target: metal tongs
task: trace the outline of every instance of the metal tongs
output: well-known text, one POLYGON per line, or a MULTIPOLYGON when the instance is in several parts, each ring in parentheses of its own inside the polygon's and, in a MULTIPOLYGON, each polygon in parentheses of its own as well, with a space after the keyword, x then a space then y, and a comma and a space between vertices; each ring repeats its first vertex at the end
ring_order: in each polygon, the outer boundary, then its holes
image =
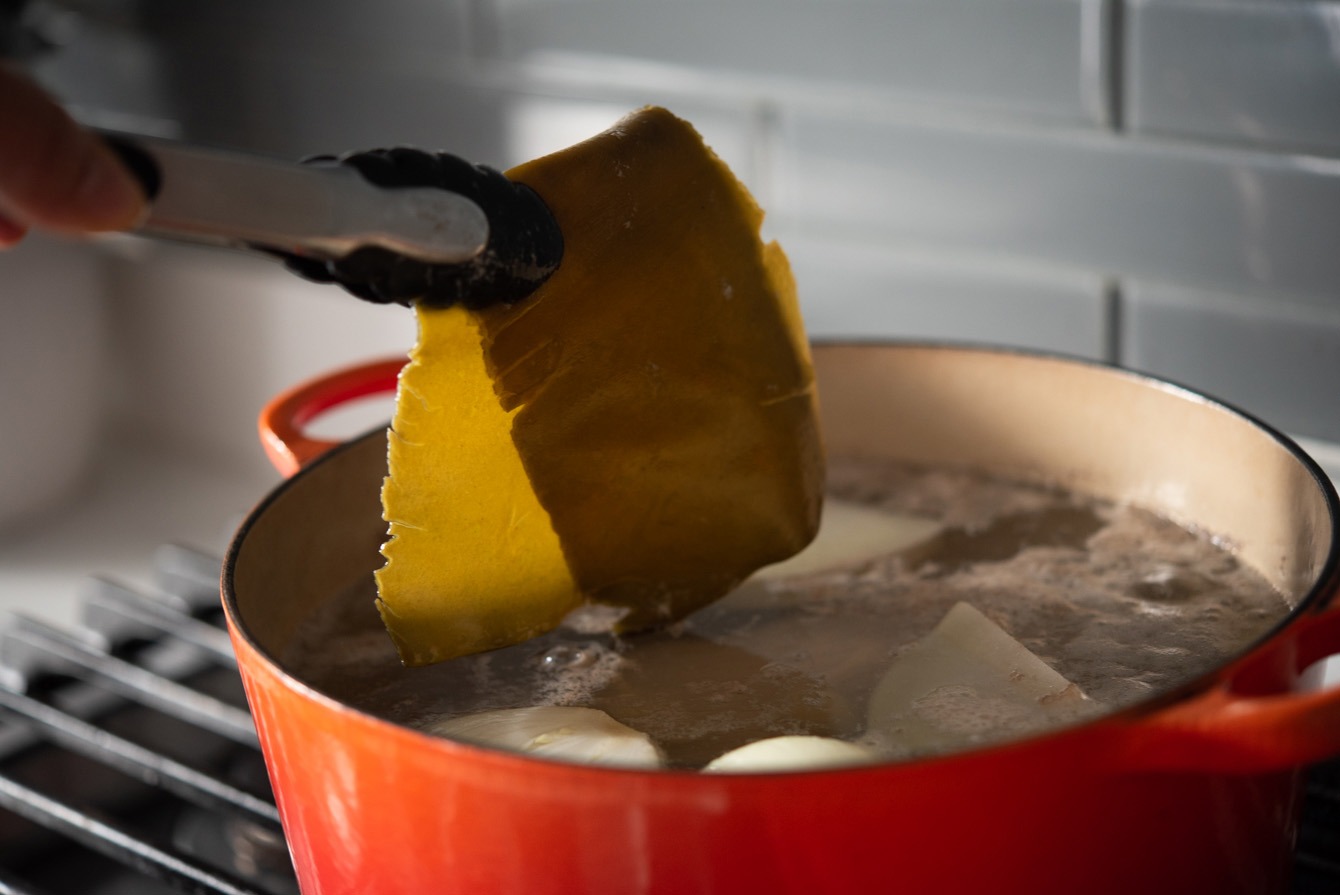
POLYGON ((546 205, 533 191, 484 166, 472 165, 451 155, 404 148, 371 151, 291 163, 142 136, 103 135, 139 180, 149 198, 148 216, 135 232, 148 236, 256 250, 283 259, 292 271, 310 279, 337 283, 360 297, 379 302, 483 305, 521 300, 541 284, 557 267, 562 255, 562 236, 546 205))

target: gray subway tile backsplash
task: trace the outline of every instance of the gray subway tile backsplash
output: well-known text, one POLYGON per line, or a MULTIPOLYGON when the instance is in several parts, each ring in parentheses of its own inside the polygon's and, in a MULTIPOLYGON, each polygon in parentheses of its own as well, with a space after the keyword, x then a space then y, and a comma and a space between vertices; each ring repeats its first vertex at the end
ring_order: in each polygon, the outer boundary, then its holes
POLYGON ((1340 408, 1330 394, 1340 362, 1340 171, 1340 2, 1325 0, 387 0, 368 27, 368 6, 349 0, 299 0, 272 14, 264 0, 202 0, 205 18, 161 5, 159 21, 136 35, 105 23, 39 64, 39 73, 77 105, 184 137, 291 156, 405 142, 441 148, 501 168, 571 144, 646 102, 663 104, 692 121, 756 195, 794 262, 808 326, 816 336, 892 337, 991 342, 1117 360, 1205 388, 1295 432, 1340 440, 1340 408), (302 12, 316 4, 323 17, 306 31, 302 12))
POLYGON ((509 166, 567 147, 609 127, 635 108, 648 104, 664 105, 692 124, 711 148, 754 193, 757 199, 766 206, 769 199, 759 158, 760 124, 748 109, 731 111, 710 103, 686 101, 681 97, 660 95, 654 90, 613 98, 608 91, 600 98, 576 96, 559 97, 538 92, 516 96, 505 106, 505 155, 489 164, 509 166))
POLYGON ((1126 284, 1121 339, 1123 364, 1177 381, 1245 409, 1277 428, 1296 434, 1340 442, 1340 362, 1340 310, 1215 295, 1153 283, 1135 282, 1126 284))
POLYGON ((777 238, 791 260, 807 330, 814 338, 883 339, 970 342, 1027 348, 1097 359, 1107 359, 1107 324, 1109 315, 1103 279, 1097 275, 1024 267, 994 260, 936 253, 906 246, 854 245, 780 233, 777 238))
POLYGON ((864 237, 910 240, 985 254, 998 254, 1068 267, 1238 293, 1292 295, 1330 302, 1340 281, 1340 162, 1061 130, 933 126, 798 112, 786 118, 778 165, 778 214, 800 225, 864 237))
POLYGON ((1211 2, 1193 0, 1136 0, 1128 6, 1126 66, 1127 121, 1132 132, 1218 141, 1230 141, 1274 148, 1340 154, 1340 72, 1340 4, 1329 2, 1270 2, 1266 0, 1211 2))
POLYGON ((1084 12, 1102 0, 769 0, 499 0, 493 4, 496 55, 513 61, 628 60, 669 68, 646 76, 663 80, 708 75, 719 89, 732 79, 744 82, 762 95, 782 98, 809 91, 870 95, 890 94, 907 100, 1079 122, 1094 120, 1092 85, 1086 82, 1097 45, 1083 35, 1096 24, 1084 12))

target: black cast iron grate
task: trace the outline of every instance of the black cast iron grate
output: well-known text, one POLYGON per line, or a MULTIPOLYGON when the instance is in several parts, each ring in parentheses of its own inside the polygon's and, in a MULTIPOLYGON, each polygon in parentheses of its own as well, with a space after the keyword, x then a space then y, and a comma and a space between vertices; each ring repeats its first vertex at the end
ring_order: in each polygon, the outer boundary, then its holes
POLYGON ((91 580, 81 602, 81 625, 71 632, 19 615, 0 634, 0 894, 157 895, 161 893, 226 893, 230 895, 294 895, 298 891, 218 603, 219 558, 169 546, 155 556, 157 592, 149 596, 104 580, 91 580))
POLYGON ((1333 761, 1310 769, 1303 804, 1291 891, 1292 895, 1334 895, 1340 891, 1340 761, 1333 761))
MULTIPOLYGON (((0 895, 156 895, 174 893, 241 895, 296 895, 297 888, 216 595, 219 559, 181 547, 165 547, 156 554, 156 593, 142 594, 105 580, 92 580, 83 600, 81 626, 71 633, 19 615, 0 634, 0 895)), ((1310 769, 1291 895, 1333 895, 1340 890, 1340 760, 1310 769)))

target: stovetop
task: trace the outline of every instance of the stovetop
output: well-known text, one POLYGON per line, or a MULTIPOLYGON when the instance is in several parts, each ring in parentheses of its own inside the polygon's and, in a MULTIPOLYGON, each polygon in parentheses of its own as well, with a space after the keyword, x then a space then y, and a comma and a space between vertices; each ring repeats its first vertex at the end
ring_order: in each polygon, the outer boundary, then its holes
MULTIPOLYGON (((0 895, 159 895, 163 893, 226 893, 230 895, 292 895, 298 891, 217 600, 219 557, 180 546, 167 546, 154 554, 154 587, 139 591, 109 580, 91 579, 83 592, 76 625, 68 627, 17 614, 0 633, 0 895)), ((1340 763, 1311 768, 1291 895, 1318 895, 1340 891, 1340 763)))
POLYGON ((285 895, 298 891, 217 598, 219 558, 180 547, 165 547, 154 558, 156 590, 149 595, 107 580, 91 580, 83 595, 78 626, 68 629, 34 618, 15 615, 0 636, 0 893, 64 893, 156 895, 176 892, 285 895))

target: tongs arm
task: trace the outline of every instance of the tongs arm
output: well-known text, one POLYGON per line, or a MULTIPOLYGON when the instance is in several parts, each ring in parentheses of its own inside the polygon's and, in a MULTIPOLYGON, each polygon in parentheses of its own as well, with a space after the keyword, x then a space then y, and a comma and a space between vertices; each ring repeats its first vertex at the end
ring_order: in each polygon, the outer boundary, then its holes
POLYGON ((561 258, 562 238, 548 210, 534 193, 494 171, 444 154, 408 149, 378 150, 297 164, 140 136, 103 134, 140 181, 150 198, 148 215, 136 232, 149 236, 258 250, 284 259, 291 270, 309 279, 337 283, 356 295, 377 302, 486 305, 523 299, 552 273, 561 258))
POLYGON ((148 216, 138 230, 146 235, 212 244, 262 248, 309 258, 338 259, 363 246, 377 246, 426 263, 463 263, 479 255, 489 240, 489 220, 479 205, 459 193, 428 187, 381 188, 364 179, 355 169, 335 163, 300 165, 151 138, 107 135, 110 142, 153 191, 148 216))

